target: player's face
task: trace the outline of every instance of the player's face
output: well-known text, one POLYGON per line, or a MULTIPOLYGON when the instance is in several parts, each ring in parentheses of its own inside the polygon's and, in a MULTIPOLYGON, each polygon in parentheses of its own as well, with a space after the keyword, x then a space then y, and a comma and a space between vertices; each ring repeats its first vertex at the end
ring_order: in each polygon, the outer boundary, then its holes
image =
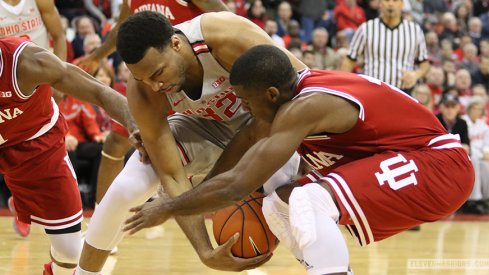
POLYGON ((154 48, 150 48, 139 62, 135 64, 127 64, 127 66, 132 73, 135 79, 142 82, 151 87, 152 90, 161 94, 168 93, 174 93, 180 91, 185 81, 185 72, 186 70, 185 61, 178 51, 171 44, 161 51, 154 48))
POLYGON ((251 113, 255 117, 269 122, 273 121, 275 114, 273 104, 267 96, 267 91, 260 91, 248 89, 240 85, 234 86, 235 94, 241 99, 243 108, 251 113))

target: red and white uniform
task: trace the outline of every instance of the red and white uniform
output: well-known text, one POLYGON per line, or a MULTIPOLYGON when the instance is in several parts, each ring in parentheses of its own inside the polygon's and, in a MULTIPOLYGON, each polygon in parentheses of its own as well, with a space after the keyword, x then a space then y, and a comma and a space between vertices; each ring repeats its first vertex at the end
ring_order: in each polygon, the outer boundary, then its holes
POLYGON ((136 13, 142 11, 151 11, 158 12, 166 16, 170 21, 172 25, 175 25, 184 22, 193 18, 203 13, 199 8, 189 1, 181 0, 130 0, 130 8, 133 13, 136 13))
POLYGON ((458 137, 447 133, 434 115, 415 100, 396 88, 370 77, 331 71, 307 70, 301 73, 296 92, 298 97, 310 93, 322 92, 344 98, 359 108, 358 122, 351 130, 341 134, 323 133, 307 137, 298 150, 303 159, 317 170, 309 174, 304 182, 321 179, 329 185, 334 193, 341 212, 340 224, 346 225, 351 233, 358 238, 361 246, 384 239, 423 222, 435 221, 447 216, 457 210, 471 193, 474 179, 474 173, 470 160, 460 144, 458 137))
POLYGON ((51 96, 51 92, 46 85, 41 85, 29 96, 24 95, 19 88, 17 77, 17 68, 19 56, 29 43, 24 38, 10 37, 0 38, 0 173, 4 173, 7 184, 13 195, 15 204, 19 219, 26 223, 34 222, 44 225, 46 229, 56 230, 65 228, 79 223, 82 219, 81 202, 75 176, 66 152, 64 138, 67 128, 66 124, 51 96))

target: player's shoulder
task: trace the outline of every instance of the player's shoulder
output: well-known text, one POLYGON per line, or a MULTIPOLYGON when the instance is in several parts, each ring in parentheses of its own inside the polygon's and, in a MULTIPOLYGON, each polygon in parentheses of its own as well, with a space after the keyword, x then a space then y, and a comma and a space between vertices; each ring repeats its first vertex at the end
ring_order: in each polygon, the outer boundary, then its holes
POLYGON ((206 13, 202 15, 201 24, 203 29, 209 32, 226 33, 232 33, 233 29, 241 25, 244 27, 243 23, 247 22, 246 19, 231 12, 227 11, 221 11, 219 12, 212 12, 206 13))

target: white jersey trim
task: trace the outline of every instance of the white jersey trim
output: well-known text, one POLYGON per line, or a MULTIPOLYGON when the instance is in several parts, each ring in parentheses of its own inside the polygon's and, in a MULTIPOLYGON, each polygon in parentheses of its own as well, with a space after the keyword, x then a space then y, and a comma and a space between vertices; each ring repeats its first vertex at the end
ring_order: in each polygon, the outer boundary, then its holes
POLYGON ((53 98, 51 96, 51 101, 53 108, 53 114, 49 123, 46 124, 39 129, 39 131, 29 138, 25 140, 28 141, 34 139, 44 134, 50 130, 56 123, 59 117, 59 110, 58 106, 55 102, 53 98))
POLYGON ((24 99, 28 99, 28 98, 33 95, 27 96, 25 96, 21 91, 18 85, 16 72, 17 70, 18 59, 22 50, 31 42, 26 41, 21 43, 19 47, 15 50, 13 57, 12 72, 12 81, 15 93, 16 93, 19 98, 24 99))
POLYGON ((325 180, 333 187, 334 191, 338 196, 344 206, 350 215, 354 223, 360 238, 359 241, 361 246, 365 246, 375 241, 367 219, 364 213, 345 180, 339 175, 331 172, 328 176, 322 179, 325 180), (363 231, 363 227, 368 235, 366 237, 363 231), (346 196, 351 202, 351 204, 346 200, 346 196), (358 214, 358 217, 353 210, 354 208, 358 214), (343 192, 337 184, 341 185, 343 192), (365 238, 368 237, 368 239, 365 238))
POLYGON ((1 77, 3 73, 4 63, 2 52, 1 48, 0 51, 0 77, 1 77))
POLYGON ((360 108, 359 117, 363 122, 365 119, 365 114, 363 104, 357 99, 351 95, 343 92, 322 87, 316 87, 312 86, 314 87, 308 87, 301 90, 293 99, 297 98, 298 97, 303 93, 320 92, 322 92, 330 94, 337 96, 342 97, 357 104, 360 108))

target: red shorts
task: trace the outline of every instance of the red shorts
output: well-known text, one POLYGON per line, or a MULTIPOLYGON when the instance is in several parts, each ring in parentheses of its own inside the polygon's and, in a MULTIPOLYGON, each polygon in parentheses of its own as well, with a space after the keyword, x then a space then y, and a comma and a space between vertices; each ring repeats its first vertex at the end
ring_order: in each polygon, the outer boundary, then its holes
MULTIPOLYGON (((432 222, 443 218, 453 213, 466 201, 472 190, 474 179, 473 167, 465 151, 461 148, 449 149, 435 149, 428 148, 417 151, 407 152, 395 152, 389 151, 349 163, 338 167, 320 179, 328 184, 333 192, 341 214, 339 223, 347 226, 351 234, 358 239, 362 246, 381 240, 425 222, 432 222)), ((308 177, 318 179, 318 172, 312 172, 308 177)))
POLYGON ((12 193, 19 220, 26 223, 37 223, 50 230, 57 230, 67 228, 79 223, 83 220, 81 200, 75 174, 66 152, 64 139, 67 125, 61 116, 51 130, 43 135, 33 140, 23 142, 0 150, 0 172, 5 174, 5 179, 8 187, 12 193))

